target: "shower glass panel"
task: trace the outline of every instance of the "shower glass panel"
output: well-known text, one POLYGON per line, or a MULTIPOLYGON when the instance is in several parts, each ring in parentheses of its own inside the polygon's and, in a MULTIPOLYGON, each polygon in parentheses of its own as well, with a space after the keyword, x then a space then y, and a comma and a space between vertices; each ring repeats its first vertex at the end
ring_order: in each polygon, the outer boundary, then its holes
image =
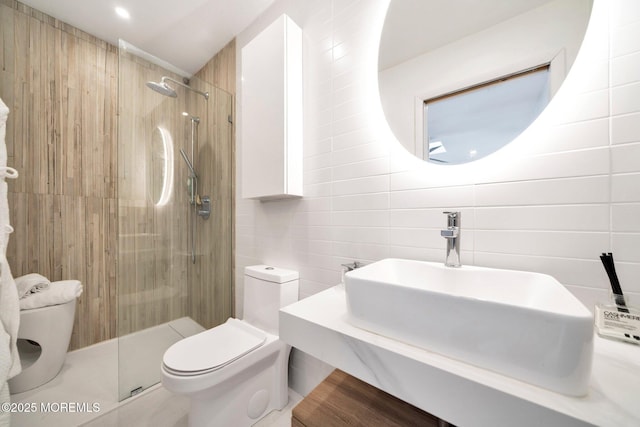
POLYGON ((121 43, 119 62, 118 199, 118 246, 117 267, 119 400, 125 399, 159 382, 162 355, 168 347, 182 338, 223 323, 232 313, 232 151, 232 95, 193 76, 188 83, 147 54, 143 58, 121 43), (163 75, 177 97, 172 97, 151 89, 147 82, 161 82, 163 75), (206 195, 210 197, 211 213, 207 220, 197 214, 206 195), (193 172, 182 158, 181 150, 187 155, 197 177, 197 189, 193 172))

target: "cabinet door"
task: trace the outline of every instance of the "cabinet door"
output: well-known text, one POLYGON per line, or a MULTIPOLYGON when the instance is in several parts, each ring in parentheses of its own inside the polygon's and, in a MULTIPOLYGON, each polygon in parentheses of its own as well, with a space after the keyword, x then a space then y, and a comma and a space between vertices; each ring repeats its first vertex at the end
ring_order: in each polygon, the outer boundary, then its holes
POLYGON ((241 130, 242 150, 242 198, 253 198, 266 199, 301 195, 302 183, 302 125, 302 80, 301 49, 302 41, 301 30, 284 14, 242 48, 241 130))

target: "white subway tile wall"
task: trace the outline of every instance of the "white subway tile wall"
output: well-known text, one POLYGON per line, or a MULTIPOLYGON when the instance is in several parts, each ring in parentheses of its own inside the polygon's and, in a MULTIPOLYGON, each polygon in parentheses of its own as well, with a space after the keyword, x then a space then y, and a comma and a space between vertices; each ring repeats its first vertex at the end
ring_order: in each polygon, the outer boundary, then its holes
MULTIPOLYGON (((544 113, 519 139, 494 155, 470 165, 445 167, 421 163, 402 150, 385 123, 377 92, 377 51, 388 0, 276 0, 270 9, 236 39, 239 49, 282 13, 287 13, 304 31, 304 199, 261 202, 240 199, 242 159, 237 156, 236 257, 236 314, 242 315, 243 267, 260 262, 300 271, 300 299, 338 284, 341 278, 340 264, 356 260, 369 262, 392 256, 437 261, 443 260, 445 243, 438 234, 445 222, 442 210, 462 210, 462 263, 547 273, 557 278, 590 307, 600 299, 607 298, 609 282, 597 256, 604 251, 613 251, 623 286, 628 293, 640 293, 640 2, 636 0, 595 0, 593 18, 582 49, 565 83, 544 113)), ((290 385, 304 396, 330 372, 332 368, 296 350, 291 357, 290 385)), ((236 153, 241 153, 242 136, 239 132, 236 153)), ((242 107, 237 105, 240 120, 242 107)))

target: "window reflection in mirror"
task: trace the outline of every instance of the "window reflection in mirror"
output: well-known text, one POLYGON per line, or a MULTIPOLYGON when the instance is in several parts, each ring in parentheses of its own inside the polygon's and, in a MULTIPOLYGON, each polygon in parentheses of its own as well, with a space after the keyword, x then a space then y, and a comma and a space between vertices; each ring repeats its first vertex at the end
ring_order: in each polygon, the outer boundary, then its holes
MULTIPOLYGON (((450 154, 453 149, 430 129, 432 146, 425 134, 426 128, 424 110, 424 101, 472 87, 545 64, 549 63, 548 82, 551 100, 561 86, 576 57, 586 30, 592 7, 592 0, 449 0, 445 1, 425 0, 391 0, 380 39, 378 63, 378 83, 381 105, 390 128, 404 148, 421 159, 430 159, 430 163, 453 164, 464 162, 441 157, 435 151, 446 149, 450 154), (431 158, 424 155, 433 148, 431 158)), ((490 137, 474 136, 462 146, 469 162, 487 155, 487 145, 477 145, 478 140, 498 138, 494 135, 490 137)), ((500 99, 492 103, 498 109, 492 113, 501 118, 497 124, 506 127, 522 119, 509 117, 499 106, 512 113, 500 99)), ((507 145, 529 126, 525 124, 506 141, 507 129, 492 129, 488 133, 499 134, 507 145)), ((468 112, 466 120, 479 122, 487 121, 484 108, 476 107, 482 114, 468 112)), ((536 98, 531 110, 541 113, 540 103, 536 98)), ((470 108, 466 100, 460 108, 470 108)), ((459 132, 459 139, 463 139, 464 130, 459 132)))
POLYGON ((550 101, 550 80, 549 64, 542 66, 424 101, 424 141, 423 158, 432 162, 448 164, 460 164, 479 159, 494 152, 514 139, 535 120, 550 101))

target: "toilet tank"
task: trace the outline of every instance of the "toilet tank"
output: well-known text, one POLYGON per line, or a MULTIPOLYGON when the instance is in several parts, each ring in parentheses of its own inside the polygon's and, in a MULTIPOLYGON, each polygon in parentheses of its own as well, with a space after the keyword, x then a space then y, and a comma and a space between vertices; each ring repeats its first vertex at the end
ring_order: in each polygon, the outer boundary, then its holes
POLYGON ((298 272, 265 265, 245 266, 244 285, 244 299, 243 320, 265 331, 275 335, 279 335, 279 309, 293 303, 298 300, 298 272))

